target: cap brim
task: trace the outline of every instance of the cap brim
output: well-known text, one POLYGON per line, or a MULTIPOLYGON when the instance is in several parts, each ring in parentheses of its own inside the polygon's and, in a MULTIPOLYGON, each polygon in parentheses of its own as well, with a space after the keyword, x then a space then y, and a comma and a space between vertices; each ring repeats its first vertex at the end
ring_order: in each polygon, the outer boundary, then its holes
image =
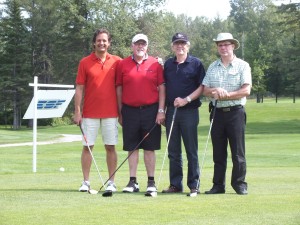
POLYGON ((147 40, 141 39, 139 39, 131 43, 135 43, 139 41, 143 41, 147 43, 148 44, 147 40))
POLYGON ((175 43, 181 41, 186 43, 189 42, 183 39, 178 39, 174 41, 171 43, 175 43))

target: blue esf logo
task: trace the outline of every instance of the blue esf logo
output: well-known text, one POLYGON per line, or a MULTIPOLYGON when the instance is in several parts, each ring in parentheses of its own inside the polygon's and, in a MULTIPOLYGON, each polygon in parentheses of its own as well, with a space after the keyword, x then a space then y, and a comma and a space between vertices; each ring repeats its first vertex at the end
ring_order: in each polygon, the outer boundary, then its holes
POLYGON ((66 100, 58 99, 56 100, 39 100, 37 104, 37 108, 38 110, 47 109, 58 109, 65 101, 66 103, 66 100))

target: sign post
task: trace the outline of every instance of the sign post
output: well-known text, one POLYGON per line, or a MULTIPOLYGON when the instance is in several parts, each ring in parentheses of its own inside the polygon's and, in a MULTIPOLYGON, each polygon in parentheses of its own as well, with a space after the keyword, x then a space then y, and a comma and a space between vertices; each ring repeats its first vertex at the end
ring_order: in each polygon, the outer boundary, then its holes
POLYGON ((70 102, 72 98, 75 93, 75 89, 55 90, 38 90, 38 87, 64 88, 74 88, 74 85, 45 84, 39 84, 37 75, 34 78, 34 83, 29 83, 29 86, 34 86, 34 95, 32 100, 23 118, 24 119, 33 119, 33 172, 37 171, 37 122, 37 118, 49 118, 62 117, 62 116, 70 102))

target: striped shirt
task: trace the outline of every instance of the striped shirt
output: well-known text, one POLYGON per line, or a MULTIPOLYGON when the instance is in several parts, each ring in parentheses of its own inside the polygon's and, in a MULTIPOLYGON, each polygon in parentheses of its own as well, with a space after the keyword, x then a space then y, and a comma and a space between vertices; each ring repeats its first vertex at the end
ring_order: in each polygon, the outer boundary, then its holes
MULTIPOLYGON (((220 87, 230 92, 239 90, 244 84, 248 84, 252 85, 251 69, 248 63, 239 58, 235 57, 231 63, 226 67, 222 64, 221 59, 217 60, 210 65, 203 80, 202 84, 210 88, 216 88, 220 87)), ((228 107, 238 105, 246 105, 246 97, 236 100, 226 100, 218 101, 218 107, 228 107)))

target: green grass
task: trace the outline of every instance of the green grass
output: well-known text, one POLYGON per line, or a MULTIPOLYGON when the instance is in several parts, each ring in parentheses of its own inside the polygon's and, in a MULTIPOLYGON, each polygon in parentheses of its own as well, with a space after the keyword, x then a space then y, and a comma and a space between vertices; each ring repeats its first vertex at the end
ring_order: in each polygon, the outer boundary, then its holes
MULTIPOLYGON (((228 158, 227 182, 226 194, 210 196, 201 194, 194 198, 186 198, 187 186, 184 194, 166 195, 158 193, 157 198, 147 198, 142 194, 146 187, 147 177, 141 153, 138 171, 138 180, 142 192, 135 194, 116 193, 112 198, 104 198, 100 195, 92 195, 77 192, 82 178, 80 162, 81 146, 80 142, 41 145, 37 147, 37 173, 32 173, 32 146, 0 148, 0 200, 1 204, 0 225, 71 224, 200 224, 270 224, 274 225, 291 224, 300 224, 300 103, 293 104, 290 100, 282 100, 276 104, 274 100, 266 99, 264 104, 257 104, 253 100, 249 100, 246 107, 248 118, 246 139, 247 169, 247 180, 249 187, 249 194, 245 196, 236 195, 230 186, 231 164, 232 159, 228 158), (64 167, 66 172, 60 172, 59 167, 64 167)), ((60 127, 48 127, 38 128, 38 141, 49 140, 60 137, 61 134, 81 134, 77 126, 62 126, 60 127)), ((16 131, 0 128, 0 144, 24 142, 32 142, 32 131, 24 128, 20 131, 16 131)), ((200 110, 199 139, 199 158, 201 164, 209 126, 207 105, 205 101, 200 110)), ((212 150, 209 143, 201 178, 201 192, 210 189, 213 171, 212 150)), ((96 145, 94 154, 103 179, 107 180, 107 173, 104 150, 100 141, 96 145)), ((128 166, 127 161, 117 173, 116 180, 119 191, 128 183, 128 166)), ((156 178, 158 179, 166 146, 166 140, 164 132, 161 151, 157 152, 157 161, 156 178)), ((160 191, 168 185, 168 159, 166 159, 159 188, 160 191)), ((92 188, 98 189, 102 186, 93 165, 91 173, 92 188)), ((128 156, 122 150, 121 128, 118 148, 119 164, 128 156)), ((184 170, 184 183, 186 183, 186 168, 184 170)), ((186 167, 186 158, 184 158, 184 166, 186 167)))

